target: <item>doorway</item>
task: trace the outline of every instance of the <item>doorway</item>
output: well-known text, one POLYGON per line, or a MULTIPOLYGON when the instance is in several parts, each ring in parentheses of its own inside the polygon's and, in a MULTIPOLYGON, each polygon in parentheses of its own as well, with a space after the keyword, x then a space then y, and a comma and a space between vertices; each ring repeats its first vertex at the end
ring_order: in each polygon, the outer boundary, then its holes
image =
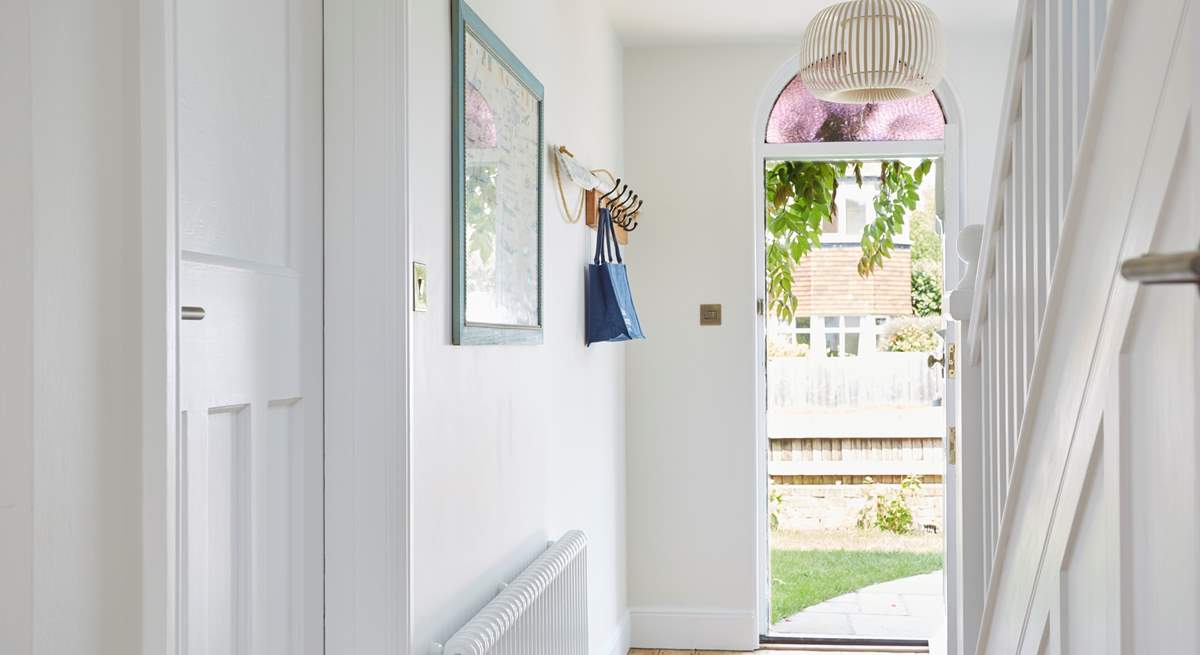
POLYGON ((953 521, 954 477, 946 452, 956 402, 946 376, 945 353, 956 332, 942 315, 941 298, 946 279, 958 279, 953 243, 958 227, 958 130, 939 93, 896 103, 860 106, 826 104, 809 95, 791 68, 780 74, 762 106, 754 163, 760 192, 754 215, 762 217, 758 242, 763 283, 757 346, 761 369, 756 447, 758 454, 759 627, 763 643, 817 643, 914 646, 952 637, 955 579, 953 521), (807 185, 819 178, 829 197, 814 197, 807 185), (911 192, 915 197, 898 213, 894 200, 911 192), (890 225, 873 229, 882 217, 890 225))
MULTIPOLYGON (((937 217, 936 160, 904 159, 890 162, 867 161, 857 164, 811 161, 767 162, 768 196, 783 169, 792 177, 831 168, 841 170, 829 218, 823 220, 819 244, 797 261, 786 258, 786 290, 773 283, 780 269, 769 249, 767 278, 772 296, 790 292, 791 304, 777 300, 768 303, 766 349, 767 373, 768 485, 772 636, 873 641, 926 641, 939 627, 943 609, 943 438, 945 431, 945 381, 938 360, 944 349, 941 310, 942 246, 937 217), (905 218, 884 265, 865 272, 861 234, 877 217, 882 178, 924 171, 929 172, 910 185, 920 196, 905 218)), ((779 239, 768 224, 768 248, 779 239)))

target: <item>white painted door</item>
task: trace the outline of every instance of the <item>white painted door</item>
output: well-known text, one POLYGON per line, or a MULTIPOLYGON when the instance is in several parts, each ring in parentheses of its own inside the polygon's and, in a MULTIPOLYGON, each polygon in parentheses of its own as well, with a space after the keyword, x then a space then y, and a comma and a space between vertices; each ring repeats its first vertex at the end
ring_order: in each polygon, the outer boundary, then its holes
MULTIPOLYGON (((1164 285, 1139 288, 1117 363, 1107 377, 1112 392, 1105 404, 1092 455, 1093 462, 1075 510, 1075 522, 1062 566, 1061 653, 1200 653, 1200 499, 1200 413, 1196 412, 1200 389, 1200 296, 1195 285, 1164 285)), ((1191 190, 1185 182, 1196 180, 1195 153, 1186 148, 1177 164, 1174 188, 1169 192, 1149 251, 1160 254, 1194 249, 1200 242, 1200 213, 1190 201, 1191 190)))
MULTIPOLYGON (((946 427, 943 433, 943 451, 945 459, 943 478, 943 507, 944 561, 943 574, 944 622, 929 638, 932 650, 939 652, 945 643, 949 653, 958 653, 957 644, 960 640, 958 623, 960 570, 957 554, 961 530, 956 507, 958 493, 957 438, 959 433, 961 386, 961 325, 946 313, 945 319, 943 370, 945 377, 943 406, 946 427)), ((959 125, 947 125, 945 133, 945 151, 950 154, 938 160, 937 206, 942 222, 944 239, 943 280, 957 280, 960 276, 957 240, 962 227, 961 206, 961 178, 959 158, 954 154, 960 152, 959 125)), ((943 303, 948 309, 948 300, 944 296, 943 303)))
POLYGON ((323 649, 322 226, 322 10, 320 0, 180 0, 177 5, 177 172, 180 303, 205 310, 203 319, 180 321, 180 618, 181 650, 188 655, 287 655, 320 653, 323 649))

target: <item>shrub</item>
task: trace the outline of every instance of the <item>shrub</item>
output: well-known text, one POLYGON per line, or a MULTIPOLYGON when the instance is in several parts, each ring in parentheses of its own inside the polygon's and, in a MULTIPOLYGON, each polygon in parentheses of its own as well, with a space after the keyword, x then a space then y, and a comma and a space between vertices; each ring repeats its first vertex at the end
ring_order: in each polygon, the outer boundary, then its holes
POLYGON ((767 347, 767 355, 769 360, 781 358, 802 358, 808 356, 810 349, 809 344, 798 344, 791 340, 780 337, 773 336, 768 338, 767 347))
POLYGON ((936 261, 924 260, 913 262, 911 277, 911 300, 914 313, 919 317, 940 316, 942 312, 942 299, 943 295, 941 263, 936 261))
POLYGON ((942 238, 935 229, 936 217, 931 193, 913 214, 910 227, 912 268, 911 285, 912 308, 917 316, 929 316, 940 315, 942 310, 943 282, 942 264, 943 260, 942 245, 942 238))
POLYGON ((771 530, 778 529, 784 500, 782 492, 773 486, 769 490, 769 525, 771 530))
POLYGON ((887 325, 884 332, 885 342, 885 349, 889 352, 920 352, 931 353, 939 351, 941 347, 941 339, 937 332, 941 322, 939 317, 925 317, 909 318, 892 319, 887 325))
POLYGON ((897 534, 907 534, 913 531, 914 524, 912 511, 909 505, 910 498, 921 488, 921 476, 909 475, 902 481, 899 489, 889 492, 879 492, 874 481, 868 477, 864 492, 867 501, 860 510, 857 525, 863 529, 873 528, 897 534))
POLYGON ((936 231, 935 225, 937 218, 933 193, 926 193, 919 207, 913 212, 910 225, 911 255, 913 261, 929 261, 942 262, 942 237, 936 231))

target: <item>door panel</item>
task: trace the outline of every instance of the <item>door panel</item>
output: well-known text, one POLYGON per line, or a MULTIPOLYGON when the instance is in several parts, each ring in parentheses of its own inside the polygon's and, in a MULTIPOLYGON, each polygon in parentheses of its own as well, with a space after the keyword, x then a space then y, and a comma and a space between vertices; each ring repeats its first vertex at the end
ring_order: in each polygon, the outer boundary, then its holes
POLYGON ((288 263, 289 183, 288 122, 289 110, 289 0, 182 0, 178 6, 179 201, 181 246, 185 250, 280 266, 288 263))
MULTIPOLYGON (((1123 529, 1127 550, 1121 566, 1131 588, 1124 618, 1130 632, 1125 638, 1133 653, 1200 652, 1200 639, 1195 618, 1200 615, 1200 569, 1196 562, 1200 546, 1200 510, 1197 416, 1197 345, 1200 335, 1197 319, 1200 297, 1192 285, 1142 287, 1135 306, 1121 361, 1119 409, 1125 446, 1122 466, 1127 481, 1123 488, 1130 511, 1123 529)), ((1150 252, 1172 252, 1200 244, 1200 218, 1189 202, 1191 195, 1185 180, 1194 179, 1188 169, 1195 164, 1187 147, 1179 157, 1179 167, 1150 252)))
POLYGON ((1088 480, 1077 506, 1076 521, 1061 569, 1061 633, 1065 652, 1104 653, 1106 598, 1115 591, 1107 585, 1108 580, 1105 574, 1106 545, 1104 525, 1105 514, 1104 473, 1102 462, 1103 436, 1098 436, 1096 449, 1087 476, 1088 480))
POLYGON ((180 243, 180 302, 205 308, 204 319, 183 321, 180 326, 181 484, 182 579, 180 585, 183 651, 189 655, 321 653, 323 648, 322 319, 321 3, 317 0, 253 0, 249 2, 184 0, 178 5, 178 212, 180 243))

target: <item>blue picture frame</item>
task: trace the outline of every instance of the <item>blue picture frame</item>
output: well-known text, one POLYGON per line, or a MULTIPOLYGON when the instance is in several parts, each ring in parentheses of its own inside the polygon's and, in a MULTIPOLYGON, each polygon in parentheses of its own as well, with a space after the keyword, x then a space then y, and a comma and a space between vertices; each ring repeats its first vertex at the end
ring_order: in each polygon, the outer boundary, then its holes
POLYGON ((454 345, 542 344, 544 309, 543 253, 544 129, 544 89, 542 84, 467 4, 462 0, 452 0, 452 123, 451 146, 452 172, 452 289, 452 341, 454 345), (466 165, 466 41, 468 33, 494 56, 536 99, 537 141, 537 205, 536 325, 512 325, 467 321, 467 277, 468 251, 467 246, 466 165))

